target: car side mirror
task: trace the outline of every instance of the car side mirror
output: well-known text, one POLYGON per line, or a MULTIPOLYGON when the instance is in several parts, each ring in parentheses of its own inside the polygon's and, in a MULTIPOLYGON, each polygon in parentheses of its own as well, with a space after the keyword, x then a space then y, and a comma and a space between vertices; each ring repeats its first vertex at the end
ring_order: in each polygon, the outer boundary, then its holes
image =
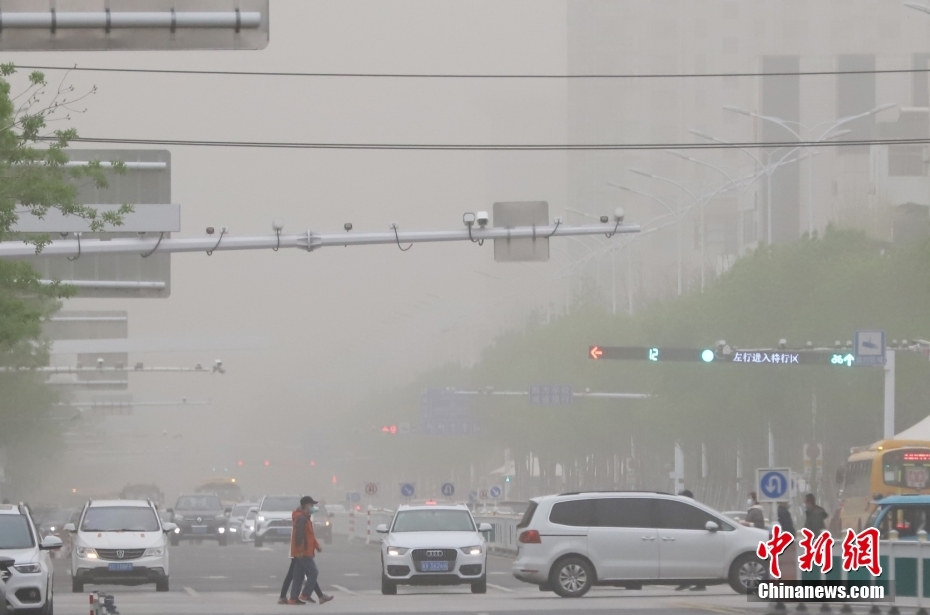
POLYGON ((224 511, 227 516, 231 514, 232 510, 231 508, 226 508, 224 511))
POLYGON ((250 514, 251 513, 253 513, 257 514, 259 511, 260 510, 256 507, 253 507, 249 509, 250 514))
POLYGON ((168 513, 174 514, 174 509, 172 508, 167 508, 166 511, 168 513))
POLYGON ((62 548, 63 544, 62 540, 56 536, 46 536, 42 541, 40 548, 42 550, 56 550, 62 548))
POLYGON ((0 571, 7 571, 11 567, 15 565, 15 560, 12 558, 4 557, 0 557, 0 571))
POLYGON ((76 532, 76 528, 74 523, 68 523, 63 526, 63 531, 70 532, 72 533, 76 532))
POLYGON ((387 534, 388 532, 388 528, 386 524, 379 524, 376 528, 376 533, 387 534))
POLYGON ((178 527, 175 523, 171 522, 166 522, 164 523, 163 524, 163 530, 165 533, 169 533, 175 531, 178 527))
POLYGON ((705 525, 705 529, 710 532, 715 532, 719 530, 719 526, 716 522, 712 521, 707 521, 705 525))
POLYGON ((487 532, 491 532, 493 528, 492 529, 492 524, 484 522, 486 523, 480 523, 478 527, 479 532, 483 533, 487 532))

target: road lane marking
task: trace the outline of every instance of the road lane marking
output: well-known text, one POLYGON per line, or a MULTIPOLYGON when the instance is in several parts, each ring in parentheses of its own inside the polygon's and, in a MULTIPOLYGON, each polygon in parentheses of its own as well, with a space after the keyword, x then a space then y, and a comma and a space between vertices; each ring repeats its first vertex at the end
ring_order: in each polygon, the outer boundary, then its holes
POLYGON ((253 589, 270 589, 271 587, 272 586, 262 585, 252 585, 253 589))
POLYGON ((360 576, 359 573, 345 573, 344 576, 349 577, 356 577, 360 576))
POLYGON ((213 580, 223 580, 228 578, 227 576, 215 575, 214 576, 210 576, 204 577, 202 578, 213 580))
POLYGON ((514 590, 499 585, 488 583, 487 582, 487 586, 502 591, 509 593, 514 593, 514 590))
POLYGON ((340 585, 333 584, 332 587, 343 593, 350 595, 356 595, 356 593, 340 585))
POLYGON ((189 587, 183 587, 184 591, 188 593, 189 595, 193 597, 197 597, 198 596, 198 592, 196 592, 193 588, 189 587))

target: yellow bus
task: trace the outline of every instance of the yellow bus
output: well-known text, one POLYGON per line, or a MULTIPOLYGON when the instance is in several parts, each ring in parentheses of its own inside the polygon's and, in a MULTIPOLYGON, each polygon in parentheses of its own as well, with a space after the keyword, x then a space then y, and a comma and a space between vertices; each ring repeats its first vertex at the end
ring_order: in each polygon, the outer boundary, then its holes
POLYGON ((852 527, 858 531, 863 528, 874 507, 873 502, 889 495, 912 494, 930 494, 930 441, 920 440, 881 440, 867 447, 854 448, 844 467, 838 470, 836 478, 840 493, 840 520, 842 528, 852 527))
POLYGON ((241 501, 243 498, 241 489, 235 478, 223 477, 212 477, 204 480, 195 490, 198 493, 209 493, 216 494, 219 498, 224 506, 230 507, 241 501))

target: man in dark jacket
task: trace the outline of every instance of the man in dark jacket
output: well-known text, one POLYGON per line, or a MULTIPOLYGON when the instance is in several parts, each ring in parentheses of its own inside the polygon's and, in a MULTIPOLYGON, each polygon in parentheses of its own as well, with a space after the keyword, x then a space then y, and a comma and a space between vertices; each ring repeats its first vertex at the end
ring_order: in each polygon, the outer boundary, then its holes
POLYGON ((821 506, 817 505, 815 497, 812 493, 805 494, 805 521, 803 527, 808 529, 816 535, 820 535, 826 528, 826 519, 830 516, 821 506))

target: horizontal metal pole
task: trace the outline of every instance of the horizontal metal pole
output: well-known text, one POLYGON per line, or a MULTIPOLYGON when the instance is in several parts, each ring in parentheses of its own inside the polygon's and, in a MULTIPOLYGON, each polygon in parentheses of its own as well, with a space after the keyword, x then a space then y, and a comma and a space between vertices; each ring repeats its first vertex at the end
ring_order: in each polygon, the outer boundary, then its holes
MULTIPOLYGON (((149 289, 162 290, 166 287, 166 283, 161 281, 105 281, 83 280, 60 280, 62 286, 73 286, 78 288, 99 289, 124 289, 128 290, 145 289, 149 289)), ((51 285, 57 282, 54 280, 40 279, 39 283, 45 285, 51 285)))
POLYGON ((116 12, 108 11, 64 12, 53 11, 45 12, 13 12, 5 11, 0 13, 0 30, 11 29, 116 29, 143 28, 186 29, 196 28, 211 29, 255 29, 261 25, 261 13, 257 12, 226 11, 222 12, 174 12, 170 11, 154 12, 116 12))
POLYGON ((124 322, 128 321, 128 316, 52 316, 47 320, 54 322, 124 322))
MULTIPOLYGON (((123 162, 123 166, 127 169, 132 170, 163 170, 168 168, 168 163, 156 161, 152 162, 131 161, 129 162, 123 162)), ((90 165, 90 161, 69 161, 61 165, 68 168, 85 167, 90 165)), ((99 164, 101 168, 111 168, 115 166, 111 161, 100 161, 99 164)))
MULTIPOLYGON (((156 237, 115 239, 109 240, 55 240, 42 249, 42 256, 65 256, 76 257, 85 254, 148 254, 154 251, 161 253, 204 252, 238 250, 256 250, 282 248, 297 248, 309 251, 322 247, 446 242, 475 240, 537 238, 612 234, 639 233, 639 225, 605 225, 598 226, 557 226, 473 229, 470 237, 467 229, 447 231, 396 231, 360 233, 352 232, 317 234, 310 231, 299 234, 252 236, 212 235, 200 237, 164 238, 160 240, 156 237)), ((35 256, 35 247, 22 242, 0 242, 0 258, 25 258, 35 256)))
MULTIPOLYGON (((599 392, 573 392, 573 398, 592 398, 615 399, 647 399, 651 397, 651 394, 629 393, 599 392)), ((451 392, 456 395, 479 396, 484 395, 507 396, 530 396, 530 391, 495 391, 497 390, 485 391, 478 390, 472 391, 460 391, 456 390, 451 392)), ((554 406, 559 404, 550 404, 554 406)))
POLYGON ((95 408, 111 408, 134 407, 182 406, 203 405, 211 405, 212 401, 204 401, 182 400, 180 401, 161 401, 139 402, 132 401, 118 402, 82 402, 58 403, 53 405, 60 407, 69 407, 82 409, 95 408))
MULTIPOLYGON (((29 368, 0 367, 0 372, 13 372, 17 373, 32 372, 51 374, 105 373, 106 372, 117 373, 164 372, 176 373, 183 372, 202 373, 206 374, 217 373, 225 374, 225 370, 214 369, 212 364, 206 368, 186 367, 146 367, 138 368, 131 366, 117 367, 113 366, 95 367, 70 367, 48 366, 29 368)), ((85 381, 92 383, 96 381, 85 381)))

